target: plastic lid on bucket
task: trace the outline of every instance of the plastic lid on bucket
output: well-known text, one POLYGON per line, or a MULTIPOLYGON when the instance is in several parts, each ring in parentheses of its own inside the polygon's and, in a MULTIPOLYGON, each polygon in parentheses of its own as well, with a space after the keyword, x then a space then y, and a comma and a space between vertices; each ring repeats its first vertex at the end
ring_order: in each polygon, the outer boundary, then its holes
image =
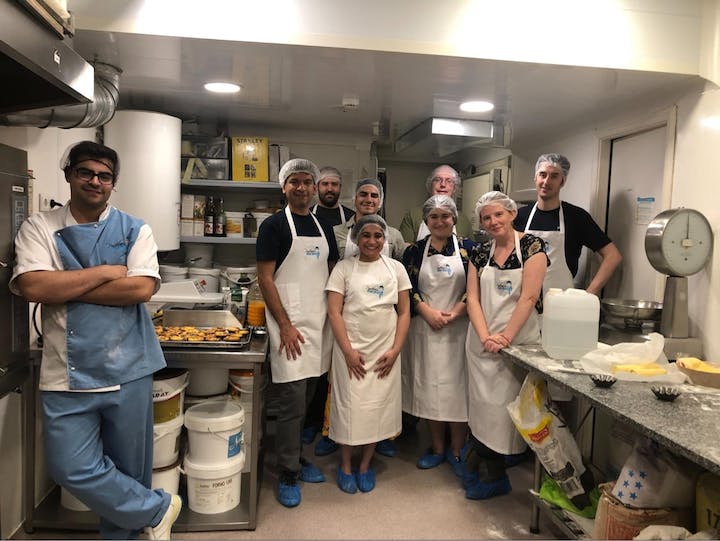
POLYGON ((210 464, 192 462, 191 458, 188 454, 184 460, 183 468, 186 476, 201 479, 217 479, 237 474, 242 470, 245 464, 245 452, 241 451, 238 455, 229 459, 210 464))
POLYGON ((187 429, 202 432, 211 432, 229 430, 236 428, 242 425, 245 417, 244 410, 241 406, 231 401, 209 401, 192 406, 185 411, 185 425, 187 429))

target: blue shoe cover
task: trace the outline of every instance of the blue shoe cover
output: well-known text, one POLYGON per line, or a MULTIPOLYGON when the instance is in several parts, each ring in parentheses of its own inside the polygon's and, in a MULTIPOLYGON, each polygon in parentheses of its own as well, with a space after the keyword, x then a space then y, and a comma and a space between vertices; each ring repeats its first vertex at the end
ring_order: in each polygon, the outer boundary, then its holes
POLYGON ((315 456, 325 456, 331 454, 336 451, 340 447, 337 443, 326 436, 322 436, 318 441, 315 446, 314 452, 315 456))
POLYGON ((277 499, 284 507, 294 507, 300 505, 301 497, 300 487, 296 484, 287 484, 279 481, 277 492, 277 499))
POLYGON ((307 427, 302 430, 301 437, 303 444, 309 444, 313 442, 318 431, 313 427, 307 427))
POLYGON ((441 453, 439 454, 433 454, 432 449, 428 449, 419 459, 416 464, 419 469, 430 469, 436 467, 444 461, 445 461, 445 455, 441 453))
POLYGON ((471 472, 463 471, 462 479, 462 483, 463 489, 467 489, 472 486, 479 482, 479 474, 476 472, 471 472))
POLYGON ((385 439, 377 443, 376 448, 376 452, 384 456, 389 457, 395 457, 397 454, 397 448, 392 440, 385 439))
POLYGON ((320 483, 326 480, 324 475, 314 464, 307 462, 302 463, 299 478, 302 481, 310 483, 320 483))
MULTIPOLYGON (((445 453, 445 459, 450 465, 452 469, 456 476, 462 478, 464 471, 464 465, 462 459, 459 459, 454 456, 451 449, 448 447, 445 453)), ((462 456, 462 450, 461 452, 461 458, 462 456)))
POLYGON ((342 491, 347 493, 352 494, 356 493, 358 488, 357 486, 356 479, 354 474, 345 474, 340 466, 338 466, 337 471, 337 482, 338 486, 342 491))
POLYGON ((478 480, 476 483, 466 488, 465 496, 469 499, 476 500, 488 499, 497 496, 499 496, 510 493, 512 489, 508 476, 506 474, 504 477, 495 481, 487 483, 478 480))
POLYGON ((356 476, 357 488, 364 493, 372 491, 375 487, 375 474, 373 469, 369 468, 367 472, 363 473, 357 473, 356 476))

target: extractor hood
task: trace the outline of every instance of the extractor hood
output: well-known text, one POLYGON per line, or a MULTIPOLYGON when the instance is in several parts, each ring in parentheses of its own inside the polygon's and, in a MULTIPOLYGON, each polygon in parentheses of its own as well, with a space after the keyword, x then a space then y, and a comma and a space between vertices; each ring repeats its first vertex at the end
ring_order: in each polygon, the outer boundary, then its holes
POLYGON ((440 158, 470 147, 495 146, 503 146, 503 127, 488 121, 432 117, 425 120, 399 137, 394 144, 394 152, 404 157, 433 158, 440 158))
POLYGON ((63 39, 41 24, 24 8, 14 0, 1 0, 0 5, 0 78, 2 85, 0 92, 0 113, 12 112, 51 106, 87 103, 93 100, 94 84, 94 68, 69 46, 70 39, 63 39))

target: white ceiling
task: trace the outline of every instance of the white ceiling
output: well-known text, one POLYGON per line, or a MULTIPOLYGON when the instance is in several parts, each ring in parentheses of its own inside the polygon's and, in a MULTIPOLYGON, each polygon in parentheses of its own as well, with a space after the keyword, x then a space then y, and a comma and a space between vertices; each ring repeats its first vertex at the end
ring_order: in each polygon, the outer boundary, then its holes
POLYGON ((388 143, 424 119, 434 116, 493 120, 504 125, 512 144, 540 139, 547 130, 562 130, 579 123, 586 124, 617 112, 659 99, 673 99, 704 82, 698 76, 567 66, 292 45, 265 44, 78 30, 73 46, 87 59, 106 62, 122 69, 119 107, 151 110, 209 123, 231 126, 246 125, 275 128, 331 131, 373 136, 373 125, 379 123, 379 143, 388 143), (202 83, 212 80, 232 80, 244 85, 240 95, 213 95, 203 90, 202 83), (495 102, 495 111, 476 115, 461 113, 457 106, 466 99, 485 99, 495 102), (359 97, 359 108, 347 113, 340 106, 344 94, 359 97))

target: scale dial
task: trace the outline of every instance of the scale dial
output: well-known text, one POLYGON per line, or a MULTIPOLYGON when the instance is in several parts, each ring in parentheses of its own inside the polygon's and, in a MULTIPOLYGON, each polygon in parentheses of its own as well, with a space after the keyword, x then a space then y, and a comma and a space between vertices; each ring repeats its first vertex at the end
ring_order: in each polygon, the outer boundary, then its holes
POLYGON ((704 267, 710 256, 713 244, 713 233, 710 224, 703 214, 695 210, 686 208, 679 208, 664 211, 657 215, 648 226, 645 238, 645 249, 650 263, 659 272, 673 276, 687 276, 697 273, 704 267))

